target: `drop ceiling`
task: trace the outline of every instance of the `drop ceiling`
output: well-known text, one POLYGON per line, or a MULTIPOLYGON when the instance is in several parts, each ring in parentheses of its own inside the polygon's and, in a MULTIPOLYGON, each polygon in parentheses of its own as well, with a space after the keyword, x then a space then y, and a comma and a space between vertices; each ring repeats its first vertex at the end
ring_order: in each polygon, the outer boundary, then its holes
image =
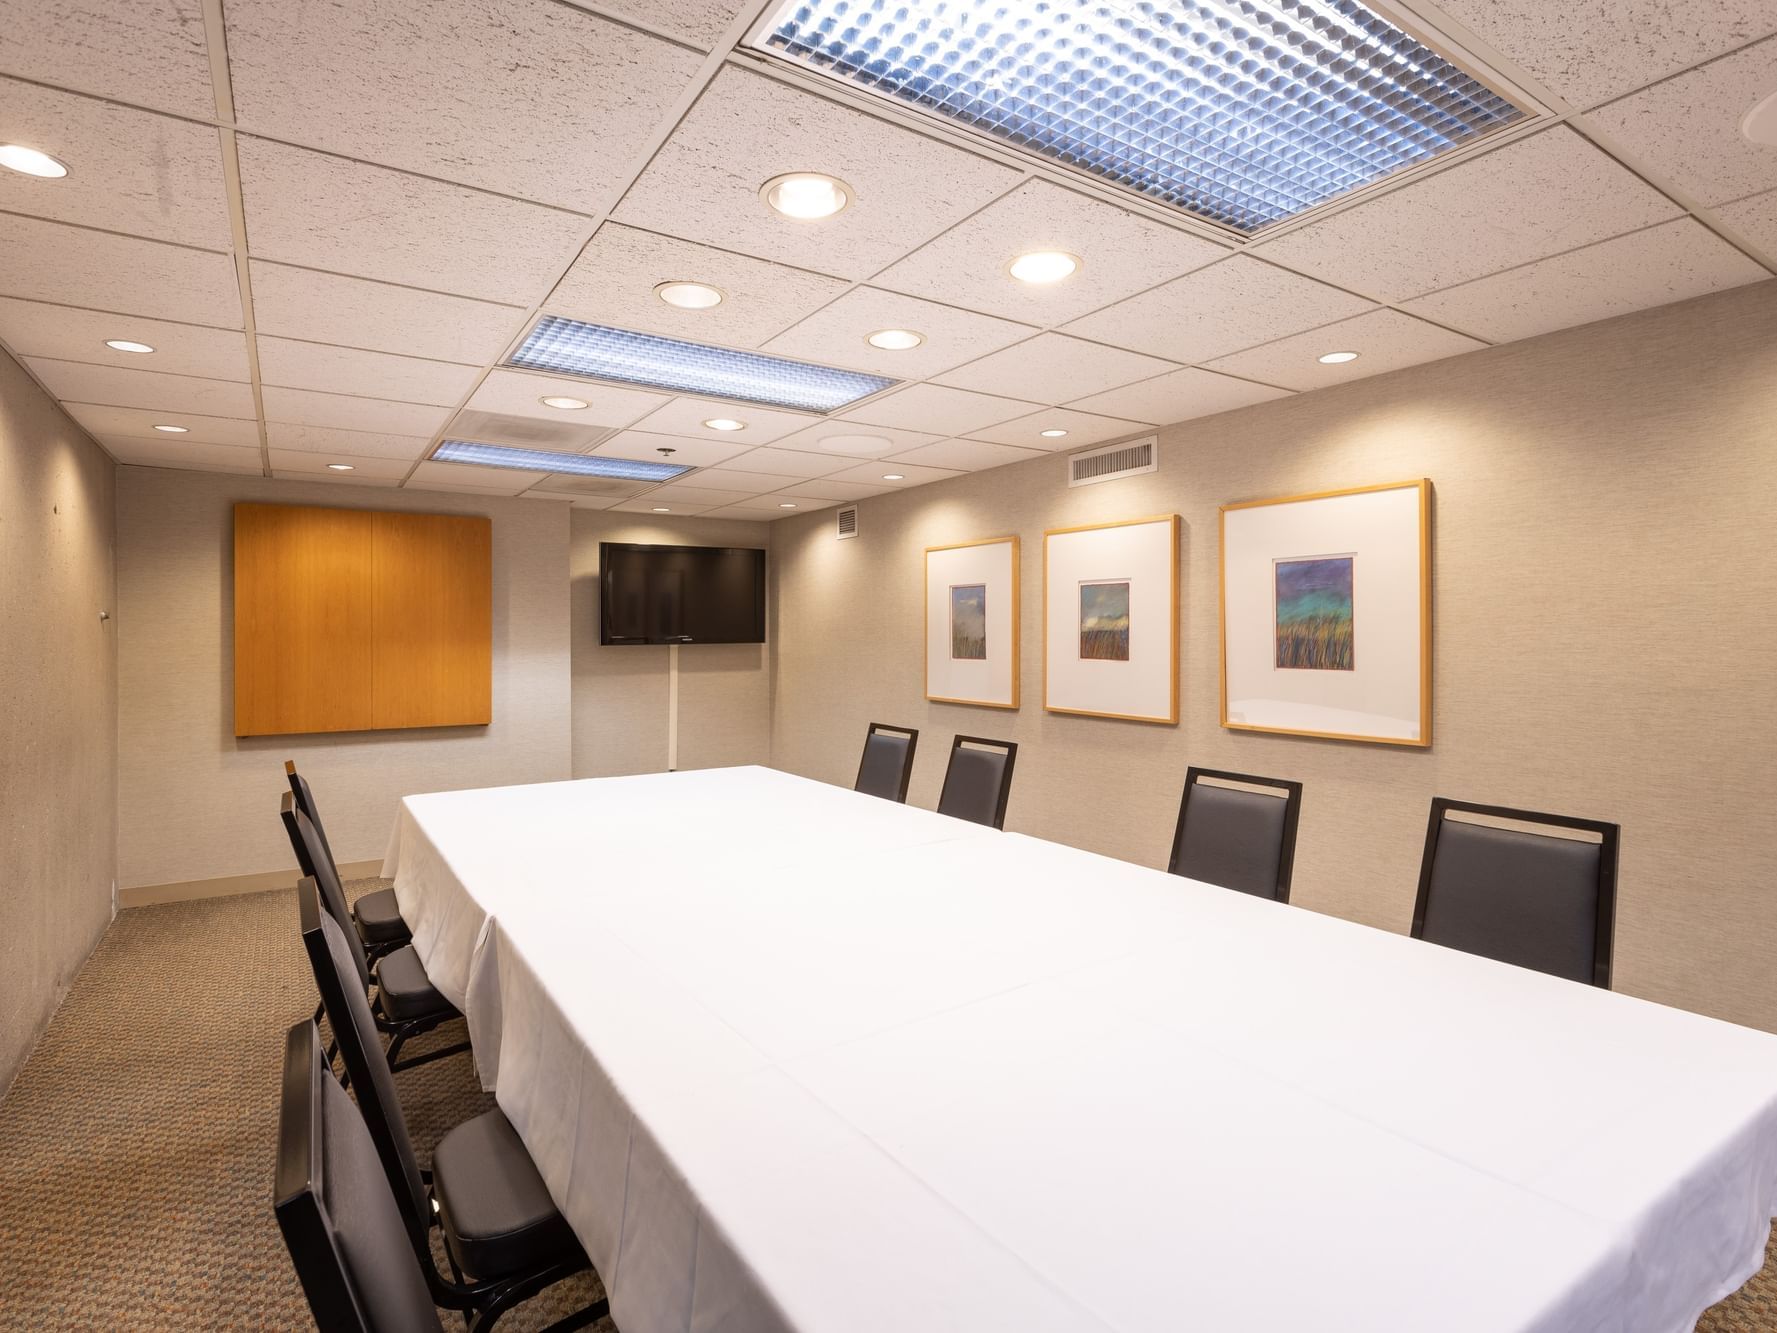
POLYGON ((771 3, 326 0, 0 0, 0 141, 36 146, 70 165, 60 181, 0 172, 0 342, 121 463, 553 499, 585 507, 768 520, 1076 448, 1770 277, 1777 258, 1777 151, 1740 138, 1739 117, 1777 84, 1777 3, 1730 0, 1681 7, 1662 0, 1465 0, 1372 6, 1527 109, 1521 121, 1451 153, 1247 237, 746 48, 771 3), (544 314, 891 377, 899 383, 826 417, 511 369, 509 356, 544 314), (693 467, 662 487, 430 461, 446 437, 693 467), (786 220, 761 203, 760 185, 788 171, 823 171, 851 187, 852 205, 821 223, 786 220), (1013 281, 1007 262, 1035 248, 1080 256, 1075 276, 1045 288, 1013 281), (706 282, 726 298, 709 310, 674 309, 653 293, 665 281, 706 282), (899 353, 865 343, 879 328, 917 329, 925 341, 899 353), (110 350, 107 338, 152 344, 149 356, 110 350), (586 400, 579 412, 541 406, 550 395, 586 400), (1334 349, 1361 354, 1341 366, 1318 361, 1334 349))

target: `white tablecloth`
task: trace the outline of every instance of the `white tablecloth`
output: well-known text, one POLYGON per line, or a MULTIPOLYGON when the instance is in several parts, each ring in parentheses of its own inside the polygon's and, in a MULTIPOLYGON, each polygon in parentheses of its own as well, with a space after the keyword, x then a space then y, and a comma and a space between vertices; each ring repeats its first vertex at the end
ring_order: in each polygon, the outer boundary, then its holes
POLYGON ((1777 1185, 1777 1038, 1092 855, 749 767, 413 797, 404 802, 386 867, 433 981, 468 1013, 479 1066, 608 1285, 623 1333, 887 1333, 1004 1330, 1680 1333, 1760 1267, 1777 1185))

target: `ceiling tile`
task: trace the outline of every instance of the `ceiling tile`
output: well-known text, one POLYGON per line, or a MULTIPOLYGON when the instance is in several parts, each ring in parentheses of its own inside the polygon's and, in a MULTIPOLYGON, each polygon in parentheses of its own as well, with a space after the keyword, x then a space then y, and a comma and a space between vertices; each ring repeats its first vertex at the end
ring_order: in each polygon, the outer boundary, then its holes
POLYGON ((1379 310, 1206 363, 1206 369, 1304 391, 1374 375, 1478 349, 1486 344, 1392 310, 1379 310), (1319 355, 1337 351, 1358 351, 1358 360, 1330 365, 1319 363, 1319 355))
POLYGON ((447 411, 435 407, 282 387, 265 387, 262 392, 266 420, 296 424, 403 435, 433 435, 449 416, 447 411))
POLYGON ((1257 249, 1261 255, 1384 301, 1403 300, 1630 231, 1676 215, 1678 207, 1569 128, 1558 127, 1516 141, 1279 237, 1257 249))
POLYGON ((1777 191, 1771 191, 1715 210, 1716 217, 1723 223, 1741 233, 1746 240, 1762 249, 1769 255, 1777 255, 1777 191))
POLYGON ((552 209, 242 135, 238 142, 247 231, 253 256, 485 300, 530 305, 540 298, 591 232, 589 220, 552 209))
POLYGON ((559 452, 585 453, 612 436, 616 428, 585 420, 582 413, 559 413, 552 419, 465 409, 453 415, 443 434, 456 439, 522 448, 559 452))
POLYGON ((1687 218, 1483 279, 1408 303, 1409 310, 1497 341, 1509 341, 1692 297, 1768 278, 1769 272, 1695 222, 1687 218))
POLYGON ((703 62, 695 52, 551 0, 438 0, 419 12, 403 0, 357 0, 348 6, 319 0, 229 0, 225 14, 236 119, 245 131, 313 145, 319 149, 586 212, 607 208, 671 106, 703 62))
POLYGON ((419 488, 461 489, 493 494, 513 495, 544 479, 548 474, 538 472, 429 461, 418 463, 407 485, 419 488))
POLYGON ((293 470, 273 470, 272 477, 282 480, 391 488, 399 486, 401 478, 397 477, 373 477, 358 471, 347 473, 329 471, 313 472, 293 470))
POLYGON ((701 467, 717 464, 747 452, 747 446, 736 443, 728 443, 630 430, 622 432, 589 452, 607 456, 654 462, 668 462, 679 465, 701 467), (674 451, 670 456, 659 453, 662 448, 674 451))
POLYGON ((971 433, 973 439, 1049 451, 1065 451, 1154 430, 1151 424, 1097 415, 1068 408, 1049 408, 1035 414, 971 433), (1045 438, 1040 432, 1052 429, 1066 430, 1068 434, 1059 438, 1045 438))
POLYGON ((748 471, 737 471, 725 465, 720 467, 705 468, 686 478, 686 483, 701 489, 729 492, 736 495, 751 495, 799 484, 807 479, 785 474, 767 474, 748 471))
POLYGON ((622 200, 614 216, 621 222, 847 278, 862 279, 903 255, 907 249, 966 216, 1018 182, 1017 171, 749 71, 729 65, 718 75, 622 200), (856 194, 848 207, 833 217, 814 223, 780 217, 762 201, 759 191, 767 179, 788 171, 821 171, 845 181, 856 194))
POLYGON ((1030 181, 907 256, 873 279, 876 285, 1038 325, 1057 325, 1212 262, 1228 253, 1225 247, 1045 181, 1030 181), (1061 250, 1083 261, 1077 273, 1058 283, 1032 286, 1009 277, 1006 266, 1019 255, 1042 250, 1061 250))
POLYGON ((223 181, 220 143, 216 129, 96 99, 0 78, 0 141, 26 144, 54 156, 70 167, 67 177, 49 180, 10 171, 0 172, 0 209, 186 245, 225 250, 233 245, 223 181))
POLYGON ((249 384, 76 362, 28 358, 26 363, 57 400, 149 409, 164 413, 194 412, 202 415, 251 418, 257 416, 249 384))
POLYGON ((824 509, 832 506, 838 502, 796 491, 784 491, 735 501, 730 507, 743 510, 774 511, 764 513, 766 518, 786 516, 793 510, 803 511, 824 509))
POLYGON ((841 502, 854 501, 885 493, 895 488, 893 483, 880 482, 874 485, 852 482, 837 482, 828 477, 815 480, 798 483, 796 489, 798 493, 841 502))
POLYGON ((848 290, 846 281, 608 222, 602 226, 546 302, 545 309, 584 321, 739 347, 758 347, 767 339, 848 290), (668 305, 655 295, 655 286, 668 281, 693 281, 716 287, 725 294, 722 303, 706 310, 686 310, 668 305))
POLYGON ((257 340, 261 380, 263 385, 312 389, 441 406, 454 406, 465 396, 479 373, 476 368, 432 360, 260 335, 257 340))
POLYGON ((766 347, 770 352, 860 369, 904 380, 926 378, 1027 338, 1038 331, 1032 327, 869 287, 855 289, 768 342, 766 347), (924 335, 925 342, 904 351, 885 351, 867 343, 869 334, 888 329, 910 330, 924 335))
POLYGON ((1003 444, 957 439, 952 439, 916 449, 884 461, 896 465, 905 463, 970 471, 982 470, 1048 456, 1045 450, 1018 448, 1003 444))
POLYGON ((0 338, 20 357, 43 357, 136 369, 148 367, 166 373, 247 382, 250 378, 243 333, 55 305, 0 298, 0 338), (125 339, 145 343, 157 349, 149 355, 116 351, 104 345, 107 339, 125 339))
POLYGON ((471 410, 532 418, 556 424, 593 424, 610 427, 626 426, 669 401, 667 395, 509 369, 493 369, 465 406, 471 410), (565 411, 545 406, 540 400, 547 395, 579 398, 589 404, 585 409, 565 411))
POLYGON ((741 0, 573 0, 585 7, 591 7, 637 20, 657 30, 682 39, 706 50, 711 49, 743 7, 741 0))
POLYGON ((892 465, 879 461, 863 464, 824 479, 833 482, 856 482, 874 485, 885 484, 883 473, 901 473, 902 481, 886 484, 897 490, 904 490, 917 485, 949 479, 964 474, 957 470, 910 464, 892 465))
POLYGON ((1602 130, 1635 164, 1704 205, 1715 205, 1777 187, 1777 148, 1751 142, 1740 133, 1741 120, 1750 109, 1777 86, 1777 38, 1686 73, 1604 107, 1584 119, 1586 124, 1602 130))
POLYGON ((699 487, 691 482, 670 482, 648 493, 648 499, 656 503, 676 506, 681 505, 714 506, 729 503, 733 500, 734 492, 726 490, 699 487))
POLYGON ((198 442, 171 444, 158 441, 106 436, 100 439, 121 464, 224 471, 260 474, 264 471, 258 447, 236 447, 198 442))
POLYGON ((135 0, 123 5, 114 0, 0 0, 0 71, 192 117, 212 118, 216 109, 205 38, 201 0, 135 0))
POLYGON ((366 280, 253 260, 249 266, 258 333, 479 365, 499 357, 520 329, 524 316, 522 309, 366 280))
POLYGON ((799 477, 820 477, 839 470, 847 465, 847 458, 829 453, 799 452, 781 448, 755 448, 725 462, 727 470, 789 475, 799 477))
POLYGON ((694 503, 686 500, 674 501, 660 499, 657 492, 637 499, 621 501, 609 507, 614 511, 650 513, 660 510, 682 517, 699 515, 719 506, 721 501, 714 503, 694 503))
MULTIPOLYGON (((1165 356, 1177 362, 1196 362, 1372 309, 1371 302, 1242 255, 1188 275, 1070 324, 1068 331, 1165 356)), ((1065 396, 1067 401, 1097 391, 1091 389, 1065 396)))
POLYGON ((88 432, 101 439, 124 437, 135 438, 147 443, 163 444, 171 440, 194 444, 198 443, 257 448, 259 444, 258 424, 252 420, 214 417, 182 413, 169 413, 139 409, 64 402, 61 406, 88 432), (188 433, 176 437, 158 433, 152 428, 157 424, 178 424, 188 427, 188 433))
POLYGON ((755 522, 771 522, 777 517, 791 517, 794 511, 782 511, 775 515, 768 515, 764 512, 735 505, 704 511, 700 516, 706 518, 755 522))
POLYGON ((1288 396, 1286 391, 1196 369, 1185 369, 1073 402, 1070 407, 1159 424, 1169 424, 1288 396))
POLYGON ((317 474, 323 477, 380 478, 402 479, 413 466, 415 459, 382 458, 362 455, 328 454, 270 448, 267 453, 274 472, 317 474), (350 474, 329 471, 329 464, 334 462, 348 463, 352 470, 350 474))
POLYGON ((1576 107, 1587 108, 1735 48, 1777 29, 1777 4, 1769 0, 1709 0, 1705 3, 1674 3, 1670 0, 1564 0, 1558 5, 1542 0, 1439 0, 1439 8, 1576 107))
POLYGON ((1049 331, 940 376, 938 381, 949 386, 1043 403, 1060 402, 1147 378, 1178 368, 1165 361, 1049 331))
POLYGON ((0 294, 102 310, 111 310, 221 328, 242 328, 238 281, 231 256, 29 218, 6 218, 6 243, 0 246, 0 294))
POLYGON ((599 510, 613 508, 618 501, 616 497, 600 497, 562 493, 554 491, 534 488, 521 493, 520 498, 527 498, 543 500, 565 501, 577 508, 599 510))
POLYGON ((979 428, 1026 414, 1040 407, 1040 403, 991 396, 928 383, 914 383, 845 412, 845 421, 888 426, 945 437, 974 433, 979 428))
POLYGON ((423 455, 430 444, 430 436, 395 435, 268 421, 266 429, 268 446, 274 451, 391 459, 411 463, 423 455))
POLYGON ((778 443, 783 447, 808 452, 818 452, 857 458, 882 456, 936 442, 944 437, 938 434, 863 424, 842 420, 827 420, 818 425, 785 437, 778 443))
POLYGON ((812 415, 696 398, 678 397, 636 422, 636 428, 645 432, 670 434, 748 446, 773 442, 818 422, 822 418, 812 415), (743 421, 744 427, 736 431, 716 431, 703 425, 704 420, 725 419, 743 421))

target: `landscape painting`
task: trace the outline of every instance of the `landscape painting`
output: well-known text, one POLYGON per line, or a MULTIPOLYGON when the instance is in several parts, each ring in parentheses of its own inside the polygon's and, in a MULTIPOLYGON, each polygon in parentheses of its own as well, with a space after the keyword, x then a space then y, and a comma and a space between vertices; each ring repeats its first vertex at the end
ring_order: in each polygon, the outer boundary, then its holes
POLYGON ((1129 609, 1129 581, 1084 582, 1080 583, 1080 656, 1083 660, 1128 661, 1130 624, 1129 609))
POLYGON ((986 629, 986 587, 982 584, 950 586, 950 613, 951 659, 956 660, 985 660, 987 656, 986 629))
POLYGON ((1275 661, 1278 669, 1334 671, 1354 671, 1353 556, 1275 561, 1275 661))

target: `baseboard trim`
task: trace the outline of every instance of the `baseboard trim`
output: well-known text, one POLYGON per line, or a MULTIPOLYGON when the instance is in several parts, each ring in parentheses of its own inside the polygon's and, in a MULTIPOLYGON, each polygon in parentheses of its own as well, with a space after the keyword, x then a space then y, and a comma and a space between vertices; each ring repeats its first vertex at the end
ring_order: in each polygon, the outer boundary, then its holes
MULTIPOLYGON (((123 909, 291 888, 298 877, 293 869, 200 880, 121 888, 117 893, 117 908, 123 909)), ((381 874, 382 863, 379 859, 339 864, 338 869, 342 879, 372 877, 381 874)))

